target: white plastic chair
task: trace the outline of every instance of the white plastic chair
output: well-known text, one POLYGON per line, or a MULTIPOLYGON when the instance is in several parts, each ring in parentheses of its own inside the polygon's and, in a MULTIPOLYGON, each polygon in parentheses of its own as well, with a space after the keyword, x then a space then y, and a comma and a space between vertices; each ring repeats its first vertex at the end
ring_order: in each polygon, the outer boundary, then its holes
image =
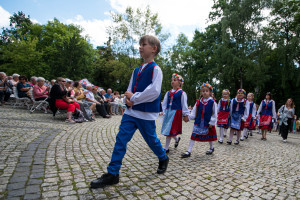
POLYGON ((20 107, 28 106, 27 107, 28 111, 30 108, 30 101, 32 101, 28 98, 27 97, 19 98, 18 93, 18 91, 16 87, 13 87, 13 90, 16 101, 13 105, 13 108, 20 107))
POLYGON ((39 101, 35 101, 33 94, 33 89, 30 89, 31 99, 33 103, 33 104, 30 110, 30 113, 32 113, 36 110, 44 110, 44 113, 47 113, 47 108, 49 104, 46 100, 48 99, 48 97, 44 100, 39 101))

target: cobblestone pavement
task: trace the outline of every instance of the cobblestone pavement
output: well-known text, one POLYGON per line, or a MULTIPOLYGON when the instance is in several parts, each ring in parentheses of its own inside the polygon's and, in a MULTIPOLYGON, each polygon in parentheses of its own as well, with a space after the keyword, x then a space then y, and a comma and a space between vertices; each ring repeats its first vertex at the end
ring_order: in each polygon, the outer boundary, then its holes
MULTIPOLYGON (((158 160, 148 147, 138 131, 129 143, 127 153, 123 161, 119 184, 101 189, 89 190, 89 182, 104 173, 109 162, 120 122, 122 116, 114 116, 110 119, 104 119, 97 116, 97 121, 78 124, 64 124, 64 114, 59 114, 54 120, 51 114, 36 112, 30 115, 28 110, 20 109, 13 109, 8 106, 0 107, 0 199, 131 199, 286 199, 300 199, 300 134, 290 134, 287 143, 283 143, 277 133, 268 134, 267 141, 260 141, 260 135, 256 133, 247 140, 242 142, 238 145, 215 144, 215 153, 210 156, 204 154, 208 149, 208 143, 196 143, 190 158, 182 159, 179 155, 187 150, 193 123, 184 123, 182 139, 177 149, 174 149, 174 140, 170 146, 170 162, 167 172, 162 175, 156 174, 158 160)), ((157 132, 160 133, 161 121, 157 120, 157 132)), ((165 140, 164 136, 158 135, 164 146, 165 140)))

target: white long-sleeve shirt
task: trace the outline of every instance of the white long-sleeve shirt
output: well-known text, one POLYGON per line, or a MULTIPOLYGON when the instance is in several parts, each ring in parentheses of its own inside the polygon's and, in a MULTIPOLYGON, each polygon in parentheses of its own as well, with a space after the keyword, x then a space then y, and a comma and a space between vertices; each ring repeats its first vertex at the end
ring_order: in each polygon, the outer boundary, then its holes
MULTIPOLYGON (((183 90, 182 96, 181 94, 181 99, 182 115, 185 116, 186 116, 190 114, 190 112, 187 105, 187 96, 185 92, 183 90)), ((167 108, 168 98, 169 90, 165 95, 163 100, 162 107, 163 112, 165 113, 167 108)), ((176 93, 182 90, 183 89, 178 89, 176 93)), ((175 92, 174 88, 173 90, 172 88, 171 92, 175 92)))
MULTIPOLYGON (((270 99, 269 103, 272 102, 272 119, 276 119, 275 120, 277 119, 275 105, 275 101, 271 100, 270 99)), ((263 108, 262 109, 262 105, 263 101, 266 101, 265 102, 267 105, 266 100, 264 100, 261 102, 261 103, 258 109, 257 114, 260 115, 262 114, 260 114, 263 108)))
MULTIPOLYGON (((249 101, 246 101, 245 107, 244 114, 242 118, 243 121, 246 121, 247 117, 248 118, 250 106, 249 101)), ((232 116, 233 106, 233 101, 234 99, 238 102, 242 102, 241 101, 243 102, 245 101, 244 97, 242 100, 238 101, 237 97, 236 97, 233 99, 231 100, 230 111, 230 116, 232 116)))
MULTIPOLYGON (((218 110, 216 102, 214 102, 213 106, 211 120, 210 118, 209 124, 215 126, 217 119, 217 108, 218 110)), ((196 115, 196 111, 197 107, 196 104, 197 104, 196 102, 191 113, 189 116, 189 120, 193 120, 197 117, 196 115)), ((207 98, 209 99, 204 99, 203 97, 203 101, 206 102, 211 99, 213 98, 211 97, 207 98)))
MULTIPOLYGON (((152 83, 147 87, 145 89, 143 92, 135 92, 133 95, 130 99, 133 103, 133 105, 137 105, 143 103, 152 102, 157 99, 161 92, 161 88, 162 80, 163 77, 162 72, 159 66, 156 66, 153 71, 152 83)), ((125 114, 130 115, 130 116, 145 120, 155 120, 159 117, 159 113, 151 112, 146 112, 135 110, 133 110, 131 106, 130 108, 127 107, 124 113, 125 114)), ((134 92, 130 89, 132 88, 133 76, 134 71, 133 71, 127 91, 134 92)), ((143 64, 141 71, 145 67, 148 63, 143 64)), ((126 98, 124 98, 124 102, 126 102, 126 98)))
MULTIPOLYGON (((252 118, 256 118, 256 105, 255 102, 252 109, 252 118)), ((247 100, 249 103, 249 115, 250 113, 250 103, 254 103, 252 102, 251 102, 247 100)))

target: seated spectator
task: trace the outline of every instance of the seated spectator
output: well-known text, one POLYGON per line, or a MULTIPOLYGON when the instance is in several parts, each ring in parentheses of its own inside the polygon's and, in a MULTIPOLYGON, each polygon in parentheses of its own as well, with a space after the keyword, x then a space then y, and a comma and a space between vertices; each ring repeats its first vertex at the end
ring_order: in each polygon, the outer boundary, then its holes
POLYGON ((99 94, 98 92, 99 97, 103 100, 106 111, 108 114, 112 114, 112 109, 110 103, 106 98, 105 96, 106 92, 104 89, 102 91, 101 89, 99 94))
POLYGON ((5 105, 5 103, 9 100, 11 93, 9 86, 8 78, 7 77, 5 73, 4 72, 0 72, 0 98, 1 106, 4 105, 5 105), (3 98, 4 95, 4 100, 3 98))
POLYGON ((17 74, 13 74, 12 76, 12 80, 9 82, 15 87, 16 87, 19 81, 19 76, 21 75, 17 74))
POLYGON ((110 88, 106 91, 108 92, 104 95, 108 102, 109 101, 110 102, 113 97, 112 90, 110 88))
POLYGON ((118 91, 115 91, 113 95, 110 99, 110 104, 112 108, 112 115, 118 114, 119 107, 118 102, 115 102, 116 95, 119 94, 118 91))
POLYGON ((86 100, 86 96, 85 95, 89 92, 87 91, 83 91, 81 82, 75 81, 73 85, 74 89, 74 96, 76 100, 79 104, 81 108, 82 111, 83 108, 85 103, 87 103, 89 107, 92 111, 95 111, 96 109, 96 103, 91 102, 87 102, 86 100))
POLYGON ((52 88, 56 81, 55 79, 52 79, 50 83, 50 88, 52 88))
POLYGON ((39 101, 44 100, 49 96, 49 92, 50 88, 49 86, 45 86, 44 83, 45 83, 45 79, 42 77, 38 77, 37 80, 37 84, 33 86, 33 94, 35 101, 39 101))
POLYGON ((67 92, 65 86, 65 79, 61 77, 59 77, 56 82, 52 88, 50 92, 50 105, 51 109, 54 113, 58 110, 53 107, 53 103, 54 103, 55 107, 60 109, 67 110, 67 117, 66 122, 71 123, 75 123, 72 119, 72 115, 75 111, 75 107, 76 108, 80 110, 80 108, 79 104, 69 97, 67 97, 67 92))
POLYGON ((25 76, 19 76, 19 82, 17 84, 17 88, 18 96, 19 98, 23 98, 25 97, 30 98, 28 94, 29 90, 31 89, 31 85, 28 83, 27 82, 27 77, 25 76))
POLYGON ((87 85, 87 87, 86 87, 88 91, 88 93, 86 95, 86 99, 89 103, 90 102, 96 103, 96 109, 100 115, 101 116, 104 118, 110 118, 111 116, 107 114, 106 110, 105 109, 104 104, 102 104, 96 100, 94 96, 94 92, 97 93, 97 89, 95 86, 94 89, 91 85, 87 85))
POLYGON ((70 98, 75 98, 75 94, 74 89, 72 85, 72 80, 68 79, 66 79, 66 84, 67 96, 72 97, 70 98))
POLYGON ((30 80, 31 84, 30 82, 31 87, 32 87, 37 84, 37 77, 33 76, 32 76, 30 80))

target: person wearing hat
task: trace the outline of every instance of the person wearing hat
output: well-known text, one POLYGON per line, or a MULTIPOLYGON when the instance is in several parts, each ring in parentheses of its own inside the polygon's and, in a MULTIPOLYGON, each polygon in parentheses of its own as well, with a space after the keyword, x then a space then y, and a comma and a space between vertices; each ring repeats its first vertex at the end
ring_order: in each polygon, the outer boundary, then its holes
POLYGON ((213 141, 217 141, 217 135, 216 131, 215 126, 217 119, 217 103, 213 100, 212 95, 213 87, 208 83, 204 83, 200 88, 202 98, 199 100, 197 100, 189 117, 189 121, 195 119, 194 126, 190 141, 189 146, 187 151, 181 155, 182 158, 186 158, 191 156, 191 152, 195 141, 204 142, 209 142, 210 147, 206 154, 211 155, 214 151, 213 141))
POLYGON ((219 101, 218 106, 218 112, 217 126, 219 127, 220 133, 220 137, 218 141, 221 145, 223 142, 223 137, 226 137, 226 133, 228 128, 229 128, 230 122, 229 118, 231 101, 230 100, 230 93, 228 89, 224 89, 222 92, 222 97, 219 101))
POLYGON ((229 138, 227 142, 227 144, 231 145, 234 133, 235 132, 236 132, 237 138, 236 142, 234 144, 238 145, 241 136, 241 132, 244 128, 244 124, 247 118, 248 118, 249 108, 249 102, 245 99, 246 91, 243 89, 239 89, 237 92, 237 96, 233 99, 231 101, 230 114, 231 118, 230 123, 230 128, 231 126, 229 138))
POLYGON ((187 104, 187 97, 186 93, 182 90, 183 82, 184 82, 183 77, 179 75, 174 73, 172 76, 171 86, 174 88, 166 93, 162 104, 162 109, 165 116, 163 122, 161 133, 162 134, 166 136, 166 140, 165 149, 166 153, 169 153, 169 146, 172 138, 175 139, 175 147, 176 149, 179 143, 180 139, 181 138, 177 136, 181 134, 182 134, 182 117, 187 123, 188 119, 189 112, 187 104))

